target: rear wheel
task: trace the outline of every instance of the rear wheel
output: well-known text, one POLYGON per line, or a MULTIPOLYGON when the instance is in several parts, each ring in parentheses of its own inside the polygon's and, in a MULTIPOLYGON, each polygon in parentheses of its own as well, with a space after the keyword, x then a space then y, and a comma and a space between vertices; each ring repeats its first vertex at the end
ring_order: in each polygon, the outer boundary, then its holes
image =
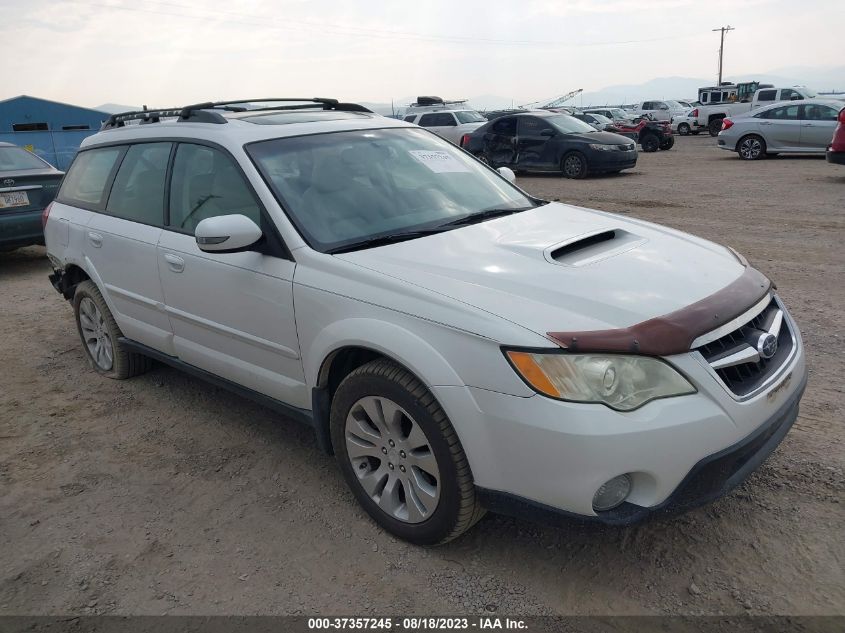
POLYGON ((708 128, 709 134, 713 137, 717 137, 722 127, 722 119, 715 119, 710 122, 708 128))
POLYGON ((561 160, 561 170, 565 178, 576 179, 580 179, 585 178, 588 172, 588 168, 587 161, 584 155, 579 152, 570 152, 561 160))
POLYGON ((387 360, 376 360, 356 369, 341 382, 332 401, 331 416, 332 443, 344 477, 359 503, 378 524, 396 536, 417 544, 438 544, 454 539, 475 524, 485 513, 476 498, 474 484, 466 455, 450 422, 432 394, 412 373, 387 360))
POLYGON ((691 133, 691 129, 688 123, 680 123, 677 128, 679 135, 685 136, 690 134, 691 133))
POLYGON ((649 133, 644 136, 640 136, 640 144, 643 152, 649 153, 658 151, 660 145, 660 141, 657 135, 652 133, 649 133))
POLYGON ((743 160, 758 160, 764 158, 766 154, 766 145, 764 139, 757 135, 748 135, 740 139, 737 145, 737 150, 739 157, 743 160))
POLYGON ((145 372, 151 367, 152 361, 148 357, 125 350, 118 341, 122 334, 97 286, 90 279, 80 283, 76 288, 73 299, 73 305, 78 331, 89 361, 94 370, 103 375, 115 379, 125 379, 145 372))

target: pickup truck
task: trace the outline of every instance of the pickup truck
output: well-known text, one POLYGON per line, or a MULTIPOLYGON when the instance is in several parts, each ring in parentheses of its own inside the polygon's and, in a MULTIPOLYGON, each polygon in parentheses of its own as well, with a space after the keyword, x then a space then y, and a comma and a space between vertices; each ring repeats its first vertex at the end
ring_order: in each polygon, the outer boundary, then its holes
POLYGON ((712 137, 716 137, 720 133, 723 118, 740 115, 753 109, 779 101, 801 100, 815 97, 817 93, 804 87, 766 87, 755 90, 752 100, 744 102, 732 102, 712 103, 708 105, 700 105, 694 108, 688 115, 691 128, 693 132, 707 129, 712 137))

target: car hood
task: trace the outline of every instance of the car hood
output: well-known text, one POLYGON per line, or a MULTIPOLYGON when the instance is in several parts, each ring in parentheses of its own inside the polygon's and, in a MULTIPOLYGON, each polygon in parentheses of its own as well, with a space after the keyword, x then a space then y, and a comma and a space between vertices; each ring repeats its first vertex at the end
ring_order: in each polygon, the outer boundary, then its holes
POLYGON ((678 310, 719 291, 740 277, 745 268, 727 248, 668 228, 607 213, 556 203, 550 203, 528 211, 401 243, 336 255, 340 259, 401 281, 418 286, 502 318, 542 335, 556 330, 590 330, 622 328, 678 310))
POLYGON ((594 132, 567 134, 563 136, 568 140, 576 139, 588 143, 597 144, 628 145, 632 142, 630 138, 612 132, 600 131, 594 132))

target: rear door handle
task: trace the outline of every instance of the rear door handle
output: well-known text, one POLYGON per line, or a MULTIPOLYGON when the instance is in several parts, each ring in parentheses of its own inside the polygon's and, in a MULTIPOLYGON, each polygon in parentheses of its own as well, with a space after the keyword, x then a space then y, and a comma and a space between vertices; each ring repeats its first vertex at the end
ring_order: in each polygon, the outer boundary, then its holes
POLYGON ((171 270, 176 273, 180 273, 184 271, 185 262, 182 258, 172 254, 165 254, 164 258, 168 265, 171 270))
POLYGON ((101 234, 93 232, 88 232, 88 237, 89 241, 95 248, 99 248, 102 246, 103 238, 101 234))

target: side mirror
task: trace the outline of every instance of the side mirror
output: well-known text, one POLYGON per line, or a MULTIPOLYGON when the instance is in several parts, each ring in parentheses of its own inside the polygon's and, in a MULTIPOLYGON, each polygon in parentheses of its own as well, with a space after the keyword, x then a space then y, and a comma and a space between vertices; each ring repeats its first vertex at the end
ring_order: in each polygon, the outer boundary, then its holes
POLYGON ((198 247, 205 252, 230 252, 244 249, 256 243, 262 236, 262 231, 250 218, 240 214, 232 214, 207 218, 199 222, 195 230, 195 237, 198 247))
POLYGON ((510 169, 506 167, 501 167, 497 169, 498 173, 510 183, 514 184, 516 180, 516 176, 514 172, 510 169))

